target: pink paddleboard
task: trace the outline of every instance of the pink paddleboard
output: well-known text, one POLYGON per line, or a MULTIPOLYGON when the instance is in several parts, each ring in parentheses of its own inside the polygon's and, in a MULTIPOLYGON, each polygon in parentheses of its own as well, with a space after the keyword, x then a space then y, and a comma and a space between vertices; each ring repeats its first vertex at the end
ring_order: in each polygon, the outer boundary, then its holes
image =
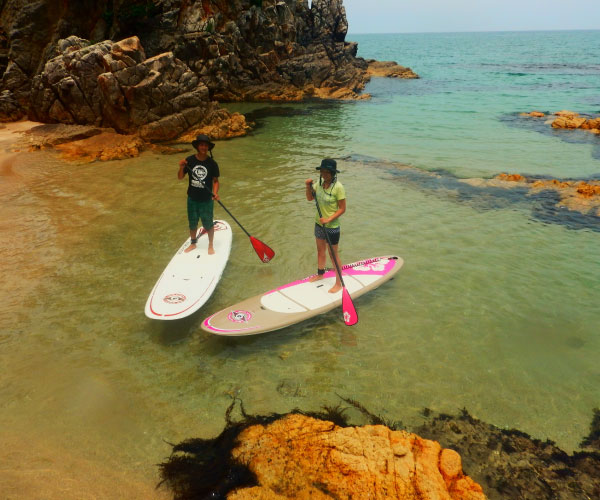
MULTIPOLYGON (((328 292, 335 282, 335 271, 326 271, 323 280, 311 282, 309 277, 289 283, 260 295, 248 299, 218 312, 205 319, 202 324, 203 330, 217 335, 230 336, 241 336, 258 334, 283 328, 292 325, 341 306, 342 300, 342 291, 332 294, 328 292)), ((367 292, 376 288, 393 277, 400 269, 405 261, 397 256, 384 256, 359 261, 342 266, 342 274, 345 286, 353 300, 367 292)))

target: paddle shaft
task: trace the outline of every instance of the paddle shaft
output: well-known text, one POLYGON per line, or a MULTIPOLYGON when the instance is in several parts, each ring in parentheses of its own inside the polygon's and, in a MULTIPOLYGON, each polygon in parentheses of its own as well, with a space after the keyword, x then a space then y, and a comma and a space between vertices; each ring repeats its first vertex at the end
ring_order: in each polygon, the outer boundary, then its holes
MULTIPOLYGON (((267 245, 261 241, 251 235, 224 205, 221 201, 217 199, 217 201, 221 206, 229 215, 239 226, 249 238, 252 245, 256 253, 263 263, 267 263, 275 256, 275 252, 267 245)), ((207 191, 210 192, 214 200, 215 194, 202 181, 201 183, 202 187, 207 191)))
MULTIPOLYGON (((249 238, 251 236, 248 232, 242 225, 225 206, 220 200, 216 200, 221 206, 229 215, 239 226, 249 238)), ((211 189, 210 189, 203 183, 202 182, 202 187, 206 190, 210 192, 214 200, 214 195, 211 189)))

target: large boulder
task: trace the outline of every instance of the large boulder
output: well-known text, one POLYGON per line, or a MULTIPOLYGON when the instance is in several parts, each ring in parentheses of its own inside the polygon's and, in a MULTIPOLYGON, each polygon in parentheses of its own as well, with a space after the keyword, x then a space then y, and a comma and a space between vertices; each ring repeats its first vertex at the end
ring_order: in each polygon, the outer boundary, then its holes
POLYGON ((228 118, 215 102, 210 101, 208 89, 188 67, 170 52, 147 58, 138 38, 133 37, 117 42, 107 40, 94 44, 76 37, 59 41, 57 45, 61 53, 47 62, 42 72, 34 78, 32 84, 30 117, 40 122, 91 125, 113 128, 120 133, 129 134, 136 133, 145 140, 152 141, 174 139, 193 126, 211 123, 214 118, 228 118))

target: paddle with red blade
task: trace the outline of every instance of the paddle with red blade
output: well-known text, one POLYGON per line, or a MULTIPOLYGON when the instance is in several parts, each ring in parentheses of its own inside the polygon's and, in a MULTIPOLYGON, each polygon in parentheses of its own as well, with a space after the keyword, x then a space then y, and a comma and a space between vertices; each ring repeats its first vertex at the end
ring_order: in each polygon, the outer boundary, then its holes
POLYGON ((254 237, 250 235, 242 225, 231 213, 223 204, 220 200, 217 200, 221 206, 241 228, 249 238, 252 245, 256 253, 263 263, 267 263, 275 256, 275 252, 267 245, 261 241, 254 237))
MULTIPOLYGON (((331 257, 334 263, 342 285, 342 306, 344 322, 348 326, 355 325, 358 321, 358 315, 350 295, 345 286, 339 264, 336 259, 329 236, 326 230, 324 230, 331 257)), ((314 190, 312 192, 317 209, 320 218, 322 218, 322 213, 314 190)))
MULTIPOLYGON (((242 225, 224 205, 220 200, 216 200, 235 222, 236 222, 249 238, 252 245, 256 253, 263 263, 267 263, 275 256, 275 252, 267 245, 261 241, 254 237, 250 235, 242 225)), ((203 184, 204 189, 212 193, 212 191, 203 184)))

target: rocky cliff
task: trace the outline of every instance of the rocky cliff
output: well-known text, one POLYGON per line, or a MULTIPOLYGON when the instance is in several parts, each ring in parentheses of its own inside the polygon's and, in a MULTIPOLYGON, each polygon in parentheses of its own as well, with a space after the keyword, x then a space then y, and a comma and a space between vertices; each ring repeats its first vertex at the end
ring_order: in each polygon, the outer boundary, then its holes
POLYGON ((358 44, 345 41, 348 26, 342 0, 285 0, 152 0, 61 0, 1 0, 0 9, 0 120, 15 120, 27 114, 40 121, 106 126, 126 134, 141 127, 148 139, 171 138, 173 127, 179 131, 210 120, 223 120, 224 116, 211 117, 218 110, 212 101, 266 100, 300 100, 310 97, 345 99, 356 99, 369 78, 367 61, 356 57, 358 44))

